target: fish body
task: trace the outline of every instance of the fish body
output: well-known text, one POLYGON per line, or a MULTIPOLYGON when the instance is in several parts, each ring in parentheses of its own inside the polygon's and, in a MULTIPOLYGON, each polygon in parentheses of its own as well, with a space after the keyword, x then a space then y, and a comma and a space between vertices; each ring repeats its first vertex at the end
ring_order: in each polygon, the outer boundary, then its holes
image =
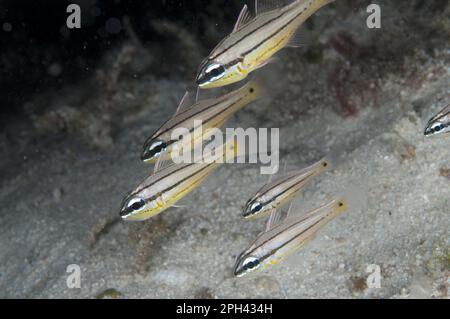
POLYGON ((222 126, 234 113, 260 97, 263 91, 261 85, 256 81, 251 81, 242 87, 218 98, 203 100, 199 101, 193 105, 181 111, 167 121, 154 133, 149 137, 145 143, 141 155, 141 159, 146 162, 154 162, 162 155, 166 160, 173 155, 172 152, 176 147, 179 150, 194 148, 210 138, 216 129, 222 126), (182 129, 186 133, 174 139, 173 133, 178 129, 182 129))
POLYGON ((158 214, 169 208, 201 184, 207 176, 213 172, 220 164, 237 155, 236 143, 233 141, 225 143, 221 149, 217 150, 216 154, 204 158, 200 161, 194 161, 191 163, 176 163, 162 168, 151 174, 134 189, 124 200, 122 204, 120 215, 124 220, 133 221, 140 221, 145 220, 158 214))
POLYGON ((445 133, 450 133, 450 104, 444 108, 436 115, 429 120, 425 129, 424 134, 426 136, 441 135, 445 133))
POLYGON ((327 159, 323 159, 314 164, 301 170, 292 172, 285 175, 265 185, 248 201, 242 214, 244 218, 252 218, 265 216, 271 213, 275 209, 280 208, 297 196, 300 190, 315 176, 322 173, 330 167, 330 163, 327 159))
POLYGON ((256 14, 255 18, 250 18, 247 7, 242 10, 233 32, 221 41, 201 65, 197 78, 197 83, 200 88, 210 88, 223 86, 240 81, 245 78, 251 72, 267 64, 273 55, 289 44, 300 25, 320 8, 335 0, 297 0, 288 5, 256 14))
POLYGON ((264 269, 269 266, 277 264, 286 257, 300 248, 309 240, 325 225, 334 218, 347 210, 347 203, 343 200, 334 200, 304 215, 296 217, 289 217, 281 223, 258 236, 254 242, 243 252, 238 256, 235 266, 234 274, 239 277, 259 268, 264 269))

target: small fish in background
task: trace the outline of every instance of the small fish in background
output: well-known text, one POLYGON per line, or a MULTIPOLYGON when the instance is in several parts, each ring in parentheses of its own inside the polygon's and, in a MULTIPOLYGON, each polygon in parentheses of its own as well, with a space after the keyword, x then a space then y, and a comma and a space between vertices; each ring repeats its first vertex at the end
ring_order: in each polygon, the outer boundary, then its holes
POLYGON ((424 134, 426 136, 439 135, 450 132, 450 104, 444 108, 436 115, 429 120, 425 129, 424 134))
POLYGON ((238 156, 237 143, 233 138, 215 149, 214 154, 210 153, 206 156, 202 156, 201 160, 195 160, 191 163, 172 163, 169 161, 158 161, 153 172, 142 182, 123 200, 120 215, 123 220, 132 221, 142 221, 154 216, 173 206, 182 198, 188 194, 202 183, 206 177, 212 173, 218 166, 225 162, 238 156))
POLYGON ((265 231, 259 235, 253 243, 244 251, 238 257, 234 269, 235 276, 239 277, 258 269, 264 270, 269 266, 278 264, 282 260, 300 248, 310 240, 327 223, 347 210, 347 202, 342 199, 338 200, 334 200, 304 215, 294 217, 290 217, 288 210, 287 216, 282 222, 278 223, 280 218, 281 210, 274 211, 270 217, 265 231))
POLYGON ((313 177, 322 173, 331 167, 330 161, 327 159, 323 159, 314 164, 301 170, 288 173, 281 177, 264 185, 253 197, 249 199, 242 214, 243 217, 248 219, 258 217, 268 216, 272 211, 282 207, 287 203, 297 196, 300 191, 313 177))
POLYGON ((272 56, 284 47, 299 47, 296 30, 312 15, 322 7, 335 0, 296 0, 289 4, 284 6, 282 0, 264 1, 255 0, 255 17, 251 15, 247 6, 243 7, 231 34, 224 38, 201 64, 196 80, 197 85, 204 89, 225 86, 242 80, 251 72, 266 65, 270 61, 272 56))
POLYGON ((151 163, 155 162, 159 157, 164 156, 164 159, 170 159, 173 148, 184 149, 195 148, 210 138, 216 128, 220 127, 236 112, 250 103, 261 97, 264 91, 260 82, 253 80, 242 87, 218 98, 201 100, 192 105, 188 105, 186 93, 172 118, 167 121, 154 133, 149 137, 145 143, 141 156, 141 160, 151 163), (174 140, 172 134, 176 129, 183 129, 190 132, 174 140))

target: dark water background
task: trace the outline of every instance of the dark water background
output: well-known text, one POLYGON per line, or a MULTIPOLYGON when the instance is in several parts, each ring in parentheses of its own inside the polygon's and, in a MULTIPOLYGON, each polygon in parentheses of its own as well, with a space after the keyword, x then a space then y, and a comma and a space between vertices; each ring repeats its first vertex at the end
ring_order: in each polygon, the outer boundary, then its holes
POLYGON ((163 19, 184 28, 189 32, 200 38, 204 37, 206 26, 212 23, 219 29, 224 29, 234 22, 234 17, 242 5, 240 0, 223 0, 213 1, 197 0, 161 0, 143 1, 121 0, 108 1, 88 0, 72 1, 50 0, 33 1, 21 0, 0 1, 0 109, 2 120, 6 120, 6 115, 21 112, 21 106, 31 95, 79 81, 91 75, 102 55, 113 47, 118 46, 127 36, 124 26, 124 19, 128 19, 131 26, 141 42, 146 46, 161 44, 169 40, 167 35, 157 31, 151 23, 156 19, 163 19), (70 3, 80 4, 82 29, 68 29, 65 25, 67 16, 66 9, 70 3))

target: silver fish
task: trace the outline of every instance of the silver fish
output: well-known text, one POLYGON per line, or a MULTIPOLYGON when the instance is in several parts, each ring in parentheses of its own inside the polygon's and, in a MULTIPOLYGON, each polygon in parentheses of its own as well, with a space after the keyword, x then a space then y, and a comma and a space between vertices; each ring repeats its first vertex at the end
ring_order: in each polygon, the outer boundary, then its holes
POLYGON ((191 163, 172 163, 169 161, 162 162, 170 164, 166 166, 162 164, 160 168, 157 164, 154 172, 143 181, 130 193, 124 199, 121 206, 120 215, 123 220, 134 221, 141 221, 152 217, 175 205, 179 200, 188 194, 202 183, 207 176, 211 174, 214 170, 224 162, 234 158, 239 155, 237 149, 237 142, 231 140, 219 146, 213 154, 202 155, 202 160, 195 160, 191 163))
POLYGON ((183 99, 175 115, 167 121, 154 133, 149 137, 145 143, 141 156, 141 160, 148 162, 155 162, 160 156, 164 156, 164 159, 169 159, 174 148, 178 147, 178 149, 189 148, 193 144, 194 148, 202 143, 210 137, 214 130, 220 127, 236 112, 250 103, 257 99, 264 93, 260 82, 253 80, 242 87, 218 98, 201 100, 190 106, 185 107, 186 95, 183 99), (185 129, 189 133, 175 139, 172 135, 174 131, 181 128, 185 129))
POLYGON ((242 215, 245 218, 261 217, 270 214, 275 209, 281 208, 284 205, 298 195, 299 191, 315 176, 325 171, 331 166, 329 160, 323 159, 314 164, 301 170, 289 173, 265 185, 251 198, 248 201, 242 215))
MULTIPOLYGON (((234 269, 234 274, 239 277, 244 275, 257 269, 264 269, 272 265, 276 265, 290 254, 294 252, 304 245, 308 240, 312 239, 317 231, 334 218, 347 210, 347 205, 346 200, 334 200, 304 215, 296 217, 288 217, 282 222, 274 226, 269 225, 268 229, 256 238, 256 240, 244 251, 238 257, 234 269)), ((281 211, 277 211, 272 214, 279 214, 281 211)), ((278 219, 272 217, 269 221, 274 220, 278 219)))
POLYGON ((240 81, 253 71, 267 64, 273 55, 286 46, 298 46, 295 37, 296 30, 312 15, 322 7, 335 0, 296 0, 285 6, 280 6, 281 0, 274 0, 269 3, 265 1, 256 2, 257 11, 255 17, 251 16, 246 4, 242 10, 231 34, 224 38, 212 51, 200 66, 196 81, 200 88, 210 88, 223 86, 240 81))

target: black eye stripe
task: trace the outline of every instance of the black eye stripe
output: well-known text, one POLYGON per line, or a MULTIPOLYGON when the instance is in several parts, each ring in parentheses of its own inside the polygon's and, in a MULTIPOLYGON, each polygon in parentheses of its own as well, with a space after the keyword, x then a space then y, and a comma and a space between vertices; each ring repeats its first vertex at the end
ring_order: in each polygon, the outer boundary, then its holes
POLYGON ((126 208, 125 211, 129 213, 135 211, 135 210, 139 210, 141 208, 145 205, 145 201, 141 199, 140 200, 135 202, 126 208))

